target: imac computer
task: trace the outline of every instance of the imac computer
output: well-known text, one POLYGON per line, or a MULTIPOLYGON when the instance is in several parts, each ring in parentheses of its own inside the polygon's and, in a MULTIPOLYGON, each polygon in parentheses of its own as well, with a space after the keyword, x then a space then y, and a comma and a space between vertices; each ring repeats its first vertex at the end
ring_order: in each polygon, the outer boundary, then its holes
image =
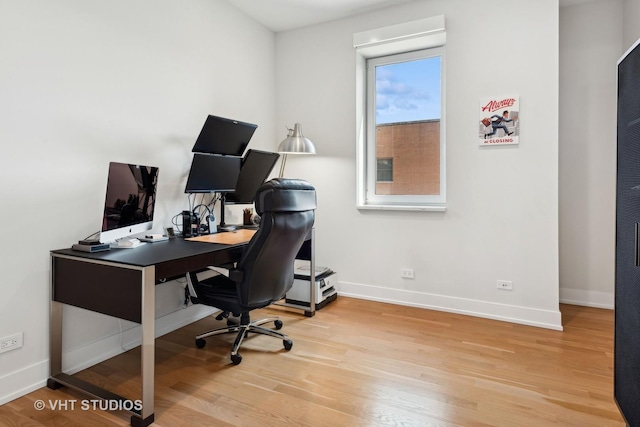
POLYGON ((193 148, 191 152, 236 156, 242 156, 257 127, 257 125, 211 115, 209 115, 206 120, 193 148))
POLYGON ((279 157, 279 153, 268 152, 251 149, 249 149, 243 159, 235 190, 226 194, 225 199, 226 203, 250 204, 254 202, 255 194, 268 177, 279 157))
POLYGON ((154 167, 112 162, 109 165, 107 186, 100 237, 100 243, 112 243, 119 239, 152 229, 156 196, 158 173, 158 168, 154 167))
POLYGON ((241 166, 241 157, 235 157, 205 154, 195 153, 192 162, 184 193, 211 193, 218 192, 222 193, 234 191, 236 186, 241 166))

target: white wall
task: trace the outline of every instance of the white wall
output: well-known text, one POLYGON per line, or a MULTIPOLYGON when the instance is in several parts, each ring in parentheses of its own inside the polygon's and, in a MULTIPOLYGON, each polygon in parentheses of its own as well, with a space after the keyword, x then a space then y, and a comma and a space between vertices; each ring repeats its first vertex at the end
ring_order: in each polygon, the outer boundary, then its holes
POLYGON ((624 23, 623 27, 624 35, 623 42, 624 46, 623 52, 630 48, 640 37, 640 27, 637 22, 640 22, 640 1, 636 0, 623 0, 624 12, 624 23))
POLYGON ((558 2, 434 0, 422 0, 371 13, 276 35, 277 124, 302 123, 304 134, 316 144, 319 156, 290 159, 286 175, 306 178, 317 186, 319 204, 316 227, 318 264, 331 266, 339 275, 339 291, 345 295, 458 312, 557 329, 561 328, 558 297, 558 2), (355 208, 355 55, 352 45, 352 33, 444 13, 447 27, 447 183, 448 205, 446 213, 359 211, 355 208), (479 147, 476 140, 479 98, 513 93, 521 95, 522 131, 519 147, 479 147), (513 280, 514 291, 498 291, 495 284, 498 279, 513 280), (400 279, 400 268, 415 268, 415 280, 400 279), (486 13, 493 9, 501 11, 498 15, 486 13))
POLYGON ((617 77, 616 63, 623 51, 623 10, 622 1, 601 0, 560 8, 560 268, 560 296, 562 302, 613 309, 615 269, 615 209, 617 77))
MULTIPOLYGON (((107 1, 92 0, 24 1, 0 0, 0 192, 3 201, 0 216, 4 246, 1 259, 3 276, 0 291, 0 337, 24 331, 24 348, 0 355, 0 404, 29 390, 42 386, 48 375, 48 336, 50 288, 49 250, 65 247, 99 230, 109 160, 154 165, 160 167, 156 225, 160 228, 171 223, 171 217, 187 206, 183 191, 192 156, 191 149, 208 113, 245 120, 260 125, 250 145, 255 148, 272 149, 275 144, 275 38, 273 33, 220 0, 123 0, 107 1)), ((129 323, 67 307, 64 313, 66 368, 80 367, 120 349, 120 327, 129 328, 129 323)), ((180 310, 181 286, 175 282, 160 286, 157 293, 160 330, 169 330, 203 313, 196 309, 180 310)), ((123 338, 125 346, 139 338, 133 330, 123 338)))

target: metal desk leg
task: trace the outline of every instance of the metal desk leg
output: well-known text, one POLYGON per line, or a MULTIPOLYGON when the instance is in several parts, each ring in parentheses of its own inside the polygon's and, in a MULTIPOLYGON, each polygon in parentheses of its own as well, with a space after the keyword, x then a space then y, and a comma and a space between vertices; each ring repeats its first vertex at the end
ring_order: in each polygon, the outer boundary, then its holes
POLYGON ((62 386, 58 383, 51 379, 51 377, 62 373, 62 315, 63 305, 53 300, 54 292, 53 282, 54 272, 54 266, 53 259, 51 256, 50 263, 51 266, 50 271, 51 298, 50 309, 50 328, 49 332, 50 338, 49 358, 50 370, 49 378, 47 381, 47 386, 52 389, 56 389, 62 386))
MULTIPOLYGON (((62 371, 62 316, 63 304, 51 300, 50 313, 50 347, 49 351, 50 377, 60 374, 62 371)), ((52 389, 56 389, 62 386, 58 383, 49 378, 47 381, 47 386, 52 389)))
MULTIPOLYGON (((143 407, 134 406, 131 410, 134 414, 131 418, 131 425, 135 427, 145 427, 151 424, 154 420, 155 307, 155 266, 141 268, 116 265, 108 262, 92 260, 79 260, 75 257, 56 255, 52 256, 51 279, 52 287, 50 321, 50 376, 47 382, 49 388, 54 389, 64 386, 70 387, 96 398, 110 401, 127 402, 131 400, 68 374, 62 372, 62 328, 63 306, 65 299, 69 300, 69 286, 74 287, 68 283, 66 288, 54 282, 60 273, 68 282, 70 277, 79 283, 85 281, 90 283, 95 270, 84 268, 82 272, 70 275, 69 269, 76 269, 84 263, 96 267, 102 268, 102 274, 111 273, 110 269, 117 271, 125 269, 133 271, 133 275, 128 275, 130 295, 139 296, 140 306, 139 318, 136 314, 127 313, 134 318, 139 319, 142 330, 141 359, 142 394, 141 402, 143 407), (66 259, 66 267, 60 267, 59 263, 66 259), (81 263, 79 264, 69 264, 69 260, 81 263), (56 272, 56 266, 62 269, 56 272), (135 289, 136 282, 139 288, 135 289)), ((81 299, 70 302, 84 308, 91 309, 91 303, 88 308, 83 305, 87 302, 81 299)))
POLYGON ((305 312, 305 316, 311 317, 315 315, 317 297, 316 293, 315 264, 315 228, 311 228, 310 253, 310 278, 309 276, 310 284, 310 300, 309 313, 305 312))
POLYGON ((141 369, 142 383, 142 405, 141 416, 132 415, 130 424, 134 427, 146 427, 154 421, 154 397, 155 353, 155 266, 143 268, 142 275, 142 305, 141 309, 142 317, 141 369))

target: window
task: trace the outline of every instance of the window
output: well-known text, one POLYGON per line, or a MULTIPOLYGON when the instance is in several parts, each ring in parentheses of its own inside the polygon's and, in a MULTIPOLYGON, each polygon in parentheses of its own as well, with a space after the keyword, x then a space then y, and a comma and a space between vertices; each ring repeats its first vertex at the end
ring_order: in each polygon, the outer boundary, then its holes
POLYGON ((367 59, 367 164, 376 164, 376 174, 367 175, 367 198, 380 203, 397 203, 408 204, 439 200, 441 188, 440 176, 441 70, 441 49, 430 49, 421 51, 367 59), (397 165, 394 171, 386 170, 394 174, 383 180, 391 183, 380 185, 380 162, 397 165))
POLYGON ((376 182, 393 182, 393 158, 377 158, 376 175, 376 182))
POLYGON ((445 204, 444 81, 444 17, 437 17, 353 35, 357 58, 358 144, 358 199, 358 208, 394 209, 445 210, 445 204), (416 37, 415 32, 427 34, 416 37))

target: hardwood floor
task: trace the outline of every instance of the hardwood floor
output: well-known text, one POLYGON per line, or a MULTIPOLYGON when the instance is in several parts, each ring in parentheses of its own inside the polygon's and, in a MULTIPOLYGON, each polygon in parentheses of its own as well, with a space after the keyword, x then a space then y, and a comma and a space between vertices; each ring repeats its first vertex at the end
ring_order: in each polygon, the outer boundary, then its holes
MULTIPOLYGON (((210 337, 204 350, 195 348, 194 335, 220 325, 212 316, 156 339, 156 426, 478 426, 625 426, 612 397, 613 311, 562 305, 564 332, 560 332, 453 314, 340 297, 310 318, 278 308, 261 310, 253 318, 276 314, 284 320, 284 331, 295 341, 291 352, 284 351, 280 340, 262 336, 249 336, 241 350, 242 364, 230 365, 229 352, 233 336, 210 337)), ((63 387, 55 391, 43 388, 0 407, 0 426, 126 426, 130 415, 123 411, 82 410, 77 403, 75 410, 34 409, 34 401, 82 400, 88 398, 63 387)), ((135 399, 139 397, 139 349, 134 349, 82 372, 77 375, 135 399)))

